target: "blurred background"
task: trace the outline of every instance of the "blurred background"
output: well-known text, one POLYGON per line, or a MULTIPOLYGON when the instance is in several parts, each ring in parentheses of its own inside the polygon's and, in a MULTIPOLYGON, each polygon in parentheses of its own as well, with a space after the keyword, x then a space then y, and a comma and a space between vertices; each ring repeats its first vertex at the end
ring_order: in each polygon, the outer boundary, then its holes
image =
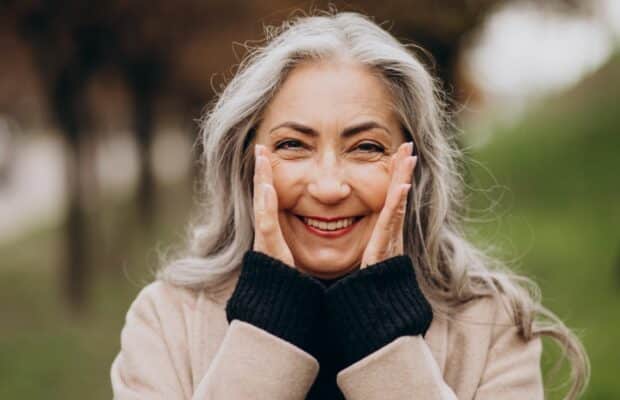
MULTIPOLYGON (((161 255, 182 244, 187 221, 197 211, 193 203, 199 153, 197 120, 213 96, 230 80, 248 45, 262 38, 262 28, 313 8, 326 9, 323 1, 244 1, 230 0, 124 1, 110 0, 101 2, 12 0, 0 4, 0 399, 111 399, 109 368, 120 346, 120 333, 127 309, 139 290, 152 280, 161 255)), ((592 360, 593 375, 586 399, 620 399, 617 340, 620 336, 620 194, 618 182, 620 63, 620 1, 614 0, 503 0, 331 1, 341 11, 358 11, 372 16, 400 40, 418 44, 429 52, 419 55, 455 101, 453 110, 459 141, 468 158, 466 176, 471 211, 467 218, 471 235, 481 245, 490 246, 517 271, 534 279, 542 289, 544 304, 558 314, 583 340, 592 360)), ((563 397, 562 377, 546 381, 550 399, 563 397)), ((542 357, 546 373, 559 353, 549 340, 542 357)))

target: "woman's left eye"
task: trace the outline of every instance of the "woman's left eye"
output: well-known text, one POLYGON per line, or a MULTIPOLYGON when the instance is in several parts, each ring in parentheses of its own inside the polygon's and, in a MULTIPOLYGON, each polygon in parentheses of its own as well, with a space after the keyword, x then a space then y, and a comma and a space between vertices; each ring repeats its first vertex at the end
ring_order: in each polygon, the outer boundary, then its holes
POLYGON ((374 143, 368 142, 364 142, 357 146, 357 148, 361 148, 365 146, 366 148, 371 150, 365 150, 362 152, 375 152, 384 153, 386 149, 382 146, 374 143))
POLYGON ((275 148, 278 149, 288 149, 301 147, 303 146, 299 146, 299 145, 303 144, 300 141, 296 140, 286 140, 276 144, 275 148), (296 143, 298 146, 295 146, 296 143), (292 148, 291 144, 293 144, 292 148))

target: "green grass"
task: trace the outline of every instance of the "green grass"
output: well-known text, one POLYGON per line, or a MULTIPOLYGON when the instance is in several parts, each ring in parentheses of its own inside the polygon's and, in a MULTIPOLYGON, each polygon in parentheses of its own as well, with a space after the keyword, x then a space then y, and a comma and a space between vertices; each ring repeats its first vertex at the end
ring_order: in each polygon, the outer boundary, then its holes
MULTIPOLYGON (((475 227, 480 240, 498 244, 518 270, 537 281, 542 291, 544 304, 557 314, 582 338, 592 362, 592 380, 585 399, 617 399, 620 393, 616 369, 619 357, 615 341, 620 335, 620 232, 620 181, 618 177, 620 138, 617 128, 620 124, 615 93, 620 90, 620 62, 617 57, 604 70, 569 93, 546 103, 514 127, 497 129, 491 142, 471 154, 478 163, 470 164, 470 173, 474 187, 486 189, 496 184, 491 197, 501 199, 490 212, 483 212, 490 204, 482 191, 474 191, 470 204, 478 211, 473 217, 496 218, 494 222, 475 227)), ((558 353, 546 345, 544 360, 549 360, 558 353)), ((555 392, 549 398, 561 398, 561 392, 555 392)), ((548 371, 550 361, 543 364, 548 371)))
POLYGON ((89 245, 91 275, 85 310, 80 313, 71 311, 62 292, 61 269, 64 257, 62 252, 63 236, 60 228, 46 228, 14 243, 0 246, 0 290, 2 294, 0 313, 3 322, 0 326, 0 398, 47 399, 108 399, 112 397, 109 376, 110 365, 119 348, 121 330, 128 307, 141 288, 152 279, 151 270, 157 266, 157 250, 179 242, 191 204, 186 182, 178 187, 162 188, 156 219, 150 227, 139 227, 135 207, 131 202, 109 203, 89 215, 89 222, 99 227, 99 235, 91 231, 89 245))

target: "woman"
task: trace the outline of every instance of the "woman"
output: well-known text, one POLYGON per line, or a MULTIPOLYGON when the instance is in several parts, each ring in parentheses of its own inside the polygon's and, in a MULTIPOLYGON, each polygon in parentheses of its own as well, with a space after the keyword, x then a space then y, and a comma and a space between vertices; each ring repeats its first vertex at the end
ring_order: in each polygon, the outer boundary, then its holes
POLYGON ((567 398, 573 399, 585 388, 590 364, 578 339, 519 282, 531 282, 510 272, 465 239, 458 212, 463 201, 457 164, 461 153, 445 133, 445 114, 433 79, 410 51, 369 19, 356 13, 329 13, 295 19, 268 33, 268 43, 252 52, 206 116, 203 127, 205 203, 200 205, 206 214, 193 230, 188 253, 167 264, 158 274, 158 280, 144 288, 129 309, 121 337, 121 349, 112 366, 111 377, 115 398, 258 399, 543 399, 543 385, 540 367, 543 334, 558 340, 571 362, 573 383, 567 398))

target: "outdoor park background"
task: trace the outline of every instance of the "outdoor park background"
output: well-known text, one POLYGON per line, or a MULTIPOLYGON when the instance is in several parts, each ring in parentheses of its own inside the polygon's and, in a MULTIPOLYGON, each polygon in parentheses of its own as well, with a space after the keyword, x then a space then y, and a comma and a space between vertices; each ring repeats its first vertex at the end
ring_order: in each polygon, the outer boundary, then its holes
MULTIPOLYGON (((0 275, 0 398, 95 399, 111 398, 109 367, 117 352, 126 310, 140 289, 151 280, 159 255, 182 243, 188 218, 196 212, 192 201, 197 150, 191 147, 197 133, 196 120, 218 86, 227 81, 242 49, 233 43, 261 38, 262 24, 276 24, 296 9, 308 10, 311 4, 321 8, 322 2, 203 2, 187 0, 177 2, 128 3, 112 1, 87 7, 69 2, 60 10, 35 1, 9 2, 0 6, 0 275)), ((587 2, 562 0, 546 2, 510 1, 416 1, 384 1, 379 9, 370 2, 333 2, 339 9, 363 11, 388 24, 397 37, 423 45, 435 57, 435 73, 445 81, 459 105, 456 116, 459 139, 469 159, 466 176, 471 196, 470 231, 477 241, 495 246, 499 255, 540 285, 545 303, 582 337, 592 362, 592 380, 585 399, 617 399, 620 395, 617 342, 620 334, 620 191, 618 183, 620 60, 618 52, 619 12, 616 0, 587 2)), ((547 372, 558 352, 548 340, 542 359, 547 372)), ((561 398, 563 388, 548 391, 549 399, 561 398)))

